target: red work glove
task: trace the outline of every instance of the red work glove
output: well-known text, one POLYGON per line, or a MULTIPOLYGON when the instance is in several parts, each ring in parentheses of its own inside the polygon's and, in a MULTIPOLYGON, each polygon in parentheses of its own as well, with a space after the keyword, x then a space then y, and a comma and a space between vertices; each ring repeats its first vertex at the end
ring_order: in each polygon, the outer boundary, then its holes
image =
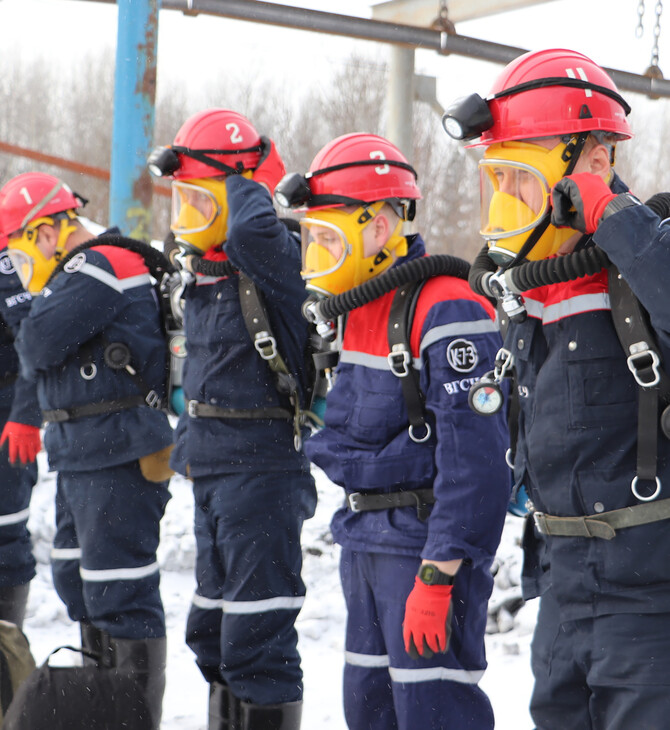
POLYGON ((259 163, 253 174, 253 180, 267 186, 271 195, 273 194, 276 186, 285 174, 286 170, 283 162, 276 149, 274 142, 267 137, 261 136, 261 141, 263 149, 259 163))
POLYGON ((422 658, 431 658, 434 653, 440 652, 445 653, 448 649, 451 632, 451 624, 452 608, 451 603, 452 585, 426 585, 416 576, 414 587, 407 599, 403 627, 403 635, 406 652, 414 659, 422 658))
POLYGON ((38 453, 41 449, 40 429, 37 427, 10 421, 7 421, 0 436, 0 447, 4 446, 5 442, 8 441, 9 455, 9 462, 14 465, 18 458, 22 464, 34 462, 38 453))
POLYGON ((562 178, 554 187, 551 192, 553 209, 550 222, 557 227, 567 227, 589 234, 594 233, 599 224, 608 203, 617 197, 600 176, 592 173, 579 173, 562 178))

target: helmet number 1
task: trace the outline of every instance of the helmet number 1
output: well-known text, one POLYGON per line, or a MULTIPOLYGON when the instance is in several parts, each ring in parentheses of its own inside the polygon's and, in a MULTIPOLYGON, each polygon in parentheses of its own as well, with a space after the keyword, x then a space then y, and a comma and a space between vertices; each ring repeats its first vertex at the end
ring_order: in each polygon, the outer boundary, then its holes
MULTIPOLYGON (((380 175, 388 174, 390 170, 390 166, 386 164, 384 165, 376 166, 374 169, 377 174, 380 175)), ((384 160, 386 159, 382 151, 371 151, 369 155, 371 159, 377 159, 384 160)))
POLYGON ((19 191, 20 194, 24 197, 25 201, 28 205, 32 205, 33 201, 27 188, 25 187, 21 187, 19 191))
POLYGON ((236 123, 232 123, 232 122, 225 125, 225 128, 230 131, 230 141, 233 143, 243 143, 243 138, 240 132, 239 127, 236 123))

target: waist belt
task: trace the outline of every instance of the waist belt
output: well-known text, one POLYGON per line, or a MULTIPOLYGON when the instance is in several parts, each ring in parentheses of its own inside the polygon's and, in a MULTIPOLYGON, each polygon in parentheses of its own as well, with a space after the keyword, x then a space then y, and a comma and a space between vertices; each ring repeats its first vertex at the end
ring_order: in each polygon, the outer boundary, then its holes
POLYGON ((541 512, 532 513, 536 528, 542 535, 574 537, 599 538, 609 540, 614 538, 618 529, 643 525, 665 520, 670 518, 670 499, 664 499, 593 515, 574 517, 563 517, 548 515, 541 512))
POLYGON ((144 396, 138 395, 120 399, 88 404, 67 409, 60 409, 46 410, 42 412, 42 417, 45 422, 63 422, 89 416, 115 412, 136 407, 149 405, 144 396))
POLYGON ((432 487, 427 489, 409 490, 379 494, 370 494, 358 492, 346 494, 347 505, 352 512, 358 512, 389 509, 400 507, 412 506, 417 508, 417 516, 420 521, 425 521, 429 515, 428 507, 436 502, 432 487))
POLYGON ((192 401, 188 401, 187 408, 188 415, 192 418, 217 418, 240 419, 273 419, 292 420, 294 414, 287 410, 279 407, 271 408, 241 409, 221 407, 190 400, 192 401))

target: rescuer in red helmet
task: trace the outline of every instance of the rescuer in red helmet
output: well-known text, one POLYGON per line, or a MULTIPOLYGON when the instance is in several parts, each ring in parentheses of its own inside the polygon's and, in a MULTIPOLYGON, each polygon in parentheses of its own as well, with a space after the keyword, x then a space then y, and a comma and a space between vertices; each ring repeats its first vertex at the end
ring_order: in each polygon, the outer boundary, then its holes
POLYGON ((584 55, 560 48, 522 54, 501 72, 486 99, 474 95, 457 101, 443 118, 447 133, 485 148, 481 162, 482 232, 486 244, 469 279, 476 289, 498 297, 509 325, 505 342, 518 403, 518 437, 512 446, 515 484, 529 493, 531 514, 525 531, 523 585, 525 598, 542 597, 531 651, 535 684, 529 710, 538 729, 658 727, 667 726, 666 697, 670 683, 670 639, 666 630, 670 617, 670 532, 667 521, 670 517, 670 389, 666 371, 670 363, 670 307, 667 294, 669 224, 668 196, 660 193, 642 205, 613 170, 616 144, 633 136, 627 119, 630 109, 606 71, 584 55))
MULTIPOLYGON (((56 503, 56 530, 51 558, 54 585, 72 620, 80 623, 83 648, 89 650, 100 673, 100 681, 122 703, 115 691, 117 672, 133 676, 139 689, 138 696, 124 705, 129 717, 150 730, 160 727, 165 679, 166 647, 164 611, 159 588, 160 576, 156 555, 160 534, 160 521, 169 498, 168 483, 170 473, 163 464, 172 445, 172 430, 161 404, 165 399, 167 349, 150 272, 142 256, 127 246, 143 246, 111 229, 96 237, 78 215, 85 202, 57 177, 41 172, 28 172, 12 178, 0 188, 0 235, 8 237, 8 255, 25 289, 32 294, 32 305, 21 321, 15 341, 23 377, 36 383, 49 468, 58 472, 56 503)), ((75 674, 73 684, 83 681, 75 674)))
POLYGON ((484 643, 487 601, 492 587, 490 567, 499 542, 509 494, 509 478, 504 456, 508 438, 501 414, 482 420, 468 408, 469 384, 492 367, 501 343, 492 306, 466 285, 467 263, 449 256, 443 269, 429 270, 438 257, 428 257, 419 234, 406 235, 403 226, 414 218, 416 202, 421 198, 416 172, 396 146, 379 135, 358 133, 341 136, 322 147, 305 175, 291 174, 279 184, 274 197, 282 204, 302 210, 303 278, 316 300, 306 307, 318 318, 323 306, 342 306, 336 315, 347 316, 340 358, 333 388, 328 394, 324 428, 309 438, 304 451, 345 493, 346 503, 332 518, 332 535, 341 548, 341 580, 347 606, 344 706, 348 727, 357 730, 436 728, 494 728, 491 704, 477 684, 486 666, 484 643))
POLYGON ((302 674, 294 624, 305 597, 300 539, 303 521, 314 514, 317 493, 301 443, 304 432, 302 414, 310 389, 305 361, 308 327, 300 312, 306 293, 300 275, 300 243, 274 211, 271 193, 286 170, 273 141, 260 135, 245 115, 214 107, 191 116, 179 129, 172 145, 157 149, 148 162, 152 173, 171 177, 173 197, 171 230, 181 253, 177 258, 195 275, 185 289, 186 360, 183 383, 187 406, 177 426, 173 468, 194 480, 197 587, 187 625, 187 641, 206 680, 210 683, 209 730, 275 728, 298 730, 302 709, 302 674))

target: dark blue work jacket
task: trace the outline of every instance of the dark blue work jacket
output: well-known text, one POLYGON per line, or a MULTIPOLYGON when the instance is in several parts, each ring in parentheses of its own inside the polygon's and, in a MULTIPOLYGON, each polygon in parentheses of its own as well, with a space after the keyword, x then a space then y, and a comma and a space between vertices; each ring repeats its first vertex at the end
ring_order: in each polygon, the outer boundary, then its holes
MULTIPOLYGON (((387 358, 389 351, 387 328, 395 290, 349 313, 335 385, 328 395, 324 429, 309 438, 304 447, 309 458, 347 492, 380 493, 433 487, 436 500, 428 520, 421 522, 414 506, 354 513, 345 507, 336 513, 331 524, 335 541, 352 550, 420 556, 433 560, 470 559, 474 567, 488 565, 498 545, 510 492, 510 474, 503 458, 509 442, 503 415, 485 417, 476 415, 468 406, 469 385, 491 369, 501 342, 493 308, 482 298, 473 294, 465 280, 444 276, 429 279, 421 291, 412 325, 410 341, 414 366, 419 369, 421 389, 425 396, 425 406, 433 431, 430 440, 418 444, 410 438, 408 416, 400 380, 392 373, 387 358)), ((420 236, 410 236, 407 260, 425 255, 425 248, 420 236)))
MULTIPOLYGON (((144 394, 145 388, 153 388, 164 398, 166 345, 162 332, 158 306, 148 270, 141 256, 127 250, 105 245, 101 244, 76 255, 33 302, 29 315, 22 321, 16 342, 24 377, 37 379, 39 404, 42 410, 65 409, 144 394), (145 382, 141 385, 125 370, 112 369, 104 362, 104 350, 110 343, 124 343, 130 351, 131 365, 145 382)), ((129 462, 164 448, 172 442, 172 432, 165 413, 145 405, 47 425, 44 440, 51 470, 87 471, 129 462)))
POLYGON ((21 321, 30 311, 32 300, 31 294, 24 290, 5 250, 0 253, 0 410, 11 410, 9 420, 35 426, 41 426, 41 414, 37 401, 36 390, 34 381, 28 381, 19 375, 19 359, 14 344, 14 337, 19 328, 21 321))
MULTIPOLYGON (((278 393, 272 371, 256 350, 244 323, 239 297, 238 275, 219 278, 197 275, 196 280, 186 291, 185 320, 187 351, 183 382, 186 400, 233 409, 290 408, 287 397, 278 393)), ((297 374, 298 384, 304 382, 304 358, 308 329, 300 309, 307 295, 300 274, 300 245, 276 215, 269 193, 256 182, 236 175, 226 178, 228 213, 227 241, 209 252, 205 258, 216 260, 228 259, 254 282, 263 295, 270 324, 287 368, 297 374)), ((306 458, 294 449, 292 419, 193 418, 186 410, 180 417, 176 433, 176 444, 172 459, 173 468, 192 477, 235 472, 308 469, 306 458)))
MULTIPOLYGON (((515 462, 515 479, 525 485, 536 510, 558 516, 590 515, 640 504, 631 490, 637 459, 638 386, 628 368, 625 355, 614 328, 607 277, 605 270, 595 275, 535 289, 523 294, 528 314, 526 322, 510 325, 505 342, 515 358, 520 403, 519 438, 515 462)), ((524 591, 528 598, 540 594, 551 584, 565 621, 618 612, 670 612, 670 524, 666 521, 618 530, 613 539, 553 536, 541 538, 529 521, 525 537, 524 591)), ((605 219, 592 238, 605 251, 649 312, 663 362, 670 366, 670 307, 667 282, 670 269, 670 227, 645 206, 631 206, 605 219)), ((670 443, 658 430, 658 475, 661 485, 660 499, 670 497, 670 443)), ((613 192, 624 192, 627 188, 615 177, 613 192)))

